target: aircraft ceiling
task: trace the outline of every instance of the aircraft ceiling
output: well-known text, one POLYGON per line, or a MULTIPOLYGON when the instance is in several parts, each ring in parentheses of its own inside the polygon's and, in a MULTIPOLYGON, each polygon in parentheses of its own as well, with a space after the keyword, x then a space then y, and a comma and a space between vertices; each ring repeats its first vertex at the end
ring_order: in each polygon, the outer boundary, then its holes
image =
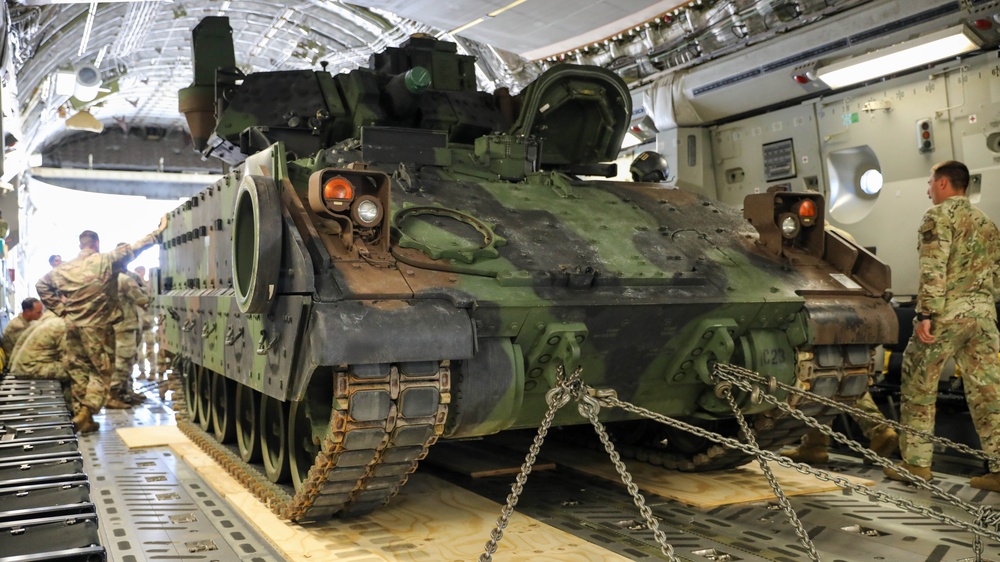
MULTIPOLYGON (((506 85, 514 91, 560 59, 612 67, 631 82, 759 40, 869 0, 643 0, 578 2, 565 0, 357 0, 351 4, 327 0, 273 2, 254 0, 173 0, 89 2, 70 0, 7 0, 9 25, 4 108, 18 107, 18 123, 6 123, 8 164, 2 179, 9 182, 18 160, 90 134, 69 129, 65 121, 86 108, 107 130, 144 131, 146 139, 183 134, 185 124, 177 109, 177 91, 192 82, 191 30, 204 16, 229 16, 238 64, 244 72, 313 68, 325 61, 334 73, 365 65, 371 53, 401 42, 414 33, 428 33, 459 42, 460 49, 478 57, 477 72, 484 90, 506 85), (95 100, 82 103, 58 87, 59 71, 65 76, 86 63, 97 68, 101 90, 95 100)), ((154 162, 137 162, 128 169, 157 168, 154 162)))

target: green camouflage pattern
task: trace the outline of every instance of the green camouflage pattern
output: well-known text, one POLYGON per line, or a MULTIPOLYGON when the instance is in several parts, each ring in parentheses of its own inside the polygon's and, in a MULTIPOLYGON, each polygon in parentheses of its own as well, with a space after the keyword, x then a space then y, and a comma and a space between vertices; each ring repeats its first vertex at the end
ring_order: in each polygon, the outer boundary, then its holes
POLYGON ((48 272, 36 282, 36 290, 43 304, 58 315, 68 319, 76 326, 110 325, 120 320, 122 312, 118 302, 118 273, 139 253, 157 243, 156 235, 150 234, 131 245, 124 244, 107 253, 99 253, 89 249, 83 249, 77 257, 48 272))
POLYGON ((114 375, 115 357, 114 323, 121 319, 122 313, 118 296, 118 275, 135 256, 158 242, 156 234, 151 233, 131 245, 123 244, 106 253, 100 253, 88 248, 82 250, 78 256, 45 274, 36 284, 36 290, 44 306, 66 321, 67 327, 66 344, 67 370, 72 381, 74 411, 80 405, 85 405, 93 412, 98 412, 103 407, 114 375))
POLYGON ((118 296, 121 309, 121 320, 114 325, 115 339, 115 371, 111 383, 111 388, 120 392, 131 389, 131 377, 137 356, 140 321, 140 314, 150 301, 149 296, 140 287, 134 278, 129 273, 123 272, 118 274, 118 296))
POLYGON ((17 314, 6 326, 0 339, 0 348, 2 348, 5 357, 12 360, 13 356, 13 348, 22 334, 28 329, 30 322, 25 319, 22 314, 17 314))
MULTIPOLYGON (((920 288, 918 292, 917 311, 930 316, 935 343, 927 344, 920 341, 915 330, 909 341, 903 356, 901 390, 901 423, 933 434, 939 380, 946 360, 953 358, 962 379, 968 405, 984 451, 993 456, 1000 454, 1000 337, 997 330, 995 301, 1000 287, 997 278, 1000 273, 1000 229, 964 196, 951 196, 926 211, 919 229, 920 288)), ((931 467, 933 444, 917 436, 904 434, 899 442, 903 460, 914 466, 931 467)), ((1000 463, 990 462, 990 472, 1000 472, 1000 463)))
MULTIPOLYGON (((442 438, 463 438, 538 426, 548 408, 544 395, 555 385, 558 368, 581 369, 586 383, 656 412, 706 421, 733 419, 728 404, 714 393, 713 362, 735 363, 827 395, 853 400, 866 392, 876 345, 895 341, 897 325, 888 302, 888 269, 866 250, 824 229, 821 194, 764 193, 750 197, 745 212, 666 185, 585 179, 609 175, 631 117, 631 94, 617 75, 601 68, 563 65, 553 68, 517 96, 476 91, 474 75, 456 71, 474 63, 449 43, 416 37, 373 58, 372 67, 334 76, 324 71, 259 72, 232 82, 221 72, 217 91, 227 91, 214 134, 200 132, 205 151, 234 165, 227 175, 170 213, 154 283, 160 349, 190 361, 193 371, 231 380, 284 403, 328 405, 333 396, 317 396, 333 377, 339 384, 387 373, 405 382, 407 370, 427 372, 426 365, 445 365, 450 373, 448 393, 433 396, 448 408, 442 438), (778 223, 808 199, 820 213, 790 237, 781 234, 778 223), (340 176, 355 191, 344 208, 324 194, 324 185, 340 176), (416 93, 399 85, 416 63, 432 78, 429 88, 416 93), (362 200, 378 210, 367 223, 360 217, 362 200)), ((556 426, 584 423, 576 408, 565 408, 554 417, 556 426)), ((746 414, 768 414, 769 406, 738 396, 746 414)), ((359 390, 374 410, 381 409, 383 389, 359 390)), ((197 109, 190 98, 181 105, 202 118, 217 100, 197 109)), ((630 419, 623 411, 600 411, 607 422, 630 419)), ((312 420, 317 442, 327 420, 312 420)))
POLYGON ((58 316, 51 315, 32 323, 25 331, 11 360, 10 371, 16 375, 32 378, 55 379, 67 382, 71 379, 66 370, 66 354, 65 350, 66 330, 66 322, 58 316))
MULTIPOLYGON (((858 399, 854 406, 865 413, 881 420, 887 419, 875 403, 870 393, 866 392, 863 396, 858 399)), ((881 422, 852 416, 862 430, 863 434, 867 439, 871 440, 873 436, 889 427, 884 421, 881 422)))
POLYGON ((23 344, 29 333, 39 325, 39 323, 56 316, 51 310, 45 309, 38 321, 30 323, 27 329, 21 334, 8 357, 8 359, 12 361, 14 356, 18 353, 19 349, 23 344))
POLYGON ((957 318, 980 318, 996 320, 996 302, 1000 294, 1000 267, 1000 231, 990 218, 971 204, 967 196, 953 196, 932 207, 924 214, 919 230, 919 250, 920 282, 917 300, 917 311, 932 316, 935 321, 957 318))
POLYGON ((121 309, 121 320, 115 324, 115 330, 138 330, 140 326, 140 315, 148 305, 150 298, 140 287, 132 276, 124 272, 118 274, 118 296, 121 309))
POLYGON ((114 372, 115 350, 113 327, 100 325, 75 326, 67 317, 62 317, 67 325, 65 345, 66 360, 66 370, 70 377, 73 400, 74 412, 82 405, 88 407, 92 413, 100 411, 108 397, 114 372))
MULTIPOLYGON (((901 390, 900 423, 915 429, 933 434, 939 381, 945 362, 953 357, 963 382, 967 403, 984 452, 995 457, 1000 455, 1000 361, 1000 337, 994 320, 985 318, 953 318, 933 321, 933 332, 937 341, 931 344, 922 343, 915 333, 910 339, 903 356, 901 390)), ((900 439, 900 452, 904 461, 914 466, 931 467, 933 452, 933 444, 917 436, 905 432, 900 439)), ((990 462, 990 472, 1000 472, 1000 463, 990 462)))

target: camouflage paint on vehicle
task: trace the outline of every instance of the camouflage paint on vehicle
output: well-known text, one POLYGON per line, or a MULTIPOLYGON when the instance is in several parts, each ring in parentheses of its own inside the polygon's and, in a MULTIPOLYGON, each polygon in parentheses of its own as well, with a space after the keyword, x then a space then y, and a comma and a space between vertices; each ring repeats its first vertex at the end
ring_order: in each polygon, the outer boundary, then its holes
MULTIPOLYGON (((824 228, 822 195, 779 192, 750 196, 744 212, 662 185, 583 179, 608 174, 631 116, 631 96, 617 75, 599 68, 564 65, 550 69, 518 96, 476 91, 472 59, 445 42, 420 37, 372 58, 372 67, 334 76, 324 71, 270 72, 240 77, 235 69, 214 67, 232 60, 227 18, 207 18, 195 31, 196 97, 183 100, 198 148, 234 165, 225 177, 171 213, 157 274, 158 312, 168 349, 181 356, 192 418, 222 441, 238 434, 241 460, 252 462, 260 444, 268 480, 279 481, 291 472, 296 493, 286 496, 265 482, 258 489, 293 520, 365 512, 384 504, 438 438, 468 437, 537 426, 546 411, 545 393, 554 386, 557 367, 582 368, 587 385, 615 390, 620 398, 663 414, 724 426, 733 415, 714 391, 710 365, 729 361, 851 403, 867 389, 874 345, 896 340, 896 319, 886 302, 890 272, 870 253, 824 228), (204 116, 218 104, 218 117, 207 131, 204 116)), ((664 465, 692 469, 734 466, 747 458, 696 448, 663 451, 664 465)), ((764 443, 774 446, 799 435, 787 421, 740 395, 764 443)), ((555 417, 557 426, 585 421, 569 407, 555 417)), ((622 412, 601 411, 607 421, 626 420, 622 412)), ((803 404, 802 409, 829 418, 833 412, 803 404)))

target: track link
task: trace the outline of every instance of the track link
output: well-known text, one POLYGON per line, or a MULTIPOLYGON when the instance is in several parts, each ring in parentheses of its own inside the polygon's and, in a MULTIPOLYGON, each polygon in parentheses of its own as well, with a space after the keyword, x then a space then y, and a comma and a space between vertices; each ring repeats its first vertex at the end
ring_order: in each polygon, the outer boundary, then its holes
POLYGON ((281 518, 299 522, 314 521, 337 515, 358 515, 369 512, 387 503, 398 491, 443 432, 450 398, 450 370, 448 361, 360 367, 335 374, 334 405, 326 432, 319 445, 319 452, 305 479, 293 494, 289 488, 273 483, 256 467, 243 461, 238 453, 221 444, 195 424, 181 420, 177 427, 281 518))

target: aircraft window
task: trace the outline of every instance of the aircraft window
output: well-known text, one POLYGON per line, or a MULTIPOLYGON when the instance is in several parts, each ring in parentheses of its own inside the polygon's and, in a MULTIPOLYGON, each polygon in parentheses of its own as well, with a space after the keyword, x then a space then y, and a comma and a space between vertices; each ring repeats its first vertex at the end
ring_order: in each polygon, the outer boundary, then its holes
POLYGON ((880 171, 875 169, 870 169, 863 173, 860 179, 860 188, 866 193, 870 195, 875 195, 882 189, 883 183, 883 177, 880 171))
POLYGON ((863 145, 830 152, 826 157, 826 164, 829 183, 828 215, 836 225, 850 225, 863 220, 873 209, 880 195, 884 180, 878 158, 871 147, 863 145))

